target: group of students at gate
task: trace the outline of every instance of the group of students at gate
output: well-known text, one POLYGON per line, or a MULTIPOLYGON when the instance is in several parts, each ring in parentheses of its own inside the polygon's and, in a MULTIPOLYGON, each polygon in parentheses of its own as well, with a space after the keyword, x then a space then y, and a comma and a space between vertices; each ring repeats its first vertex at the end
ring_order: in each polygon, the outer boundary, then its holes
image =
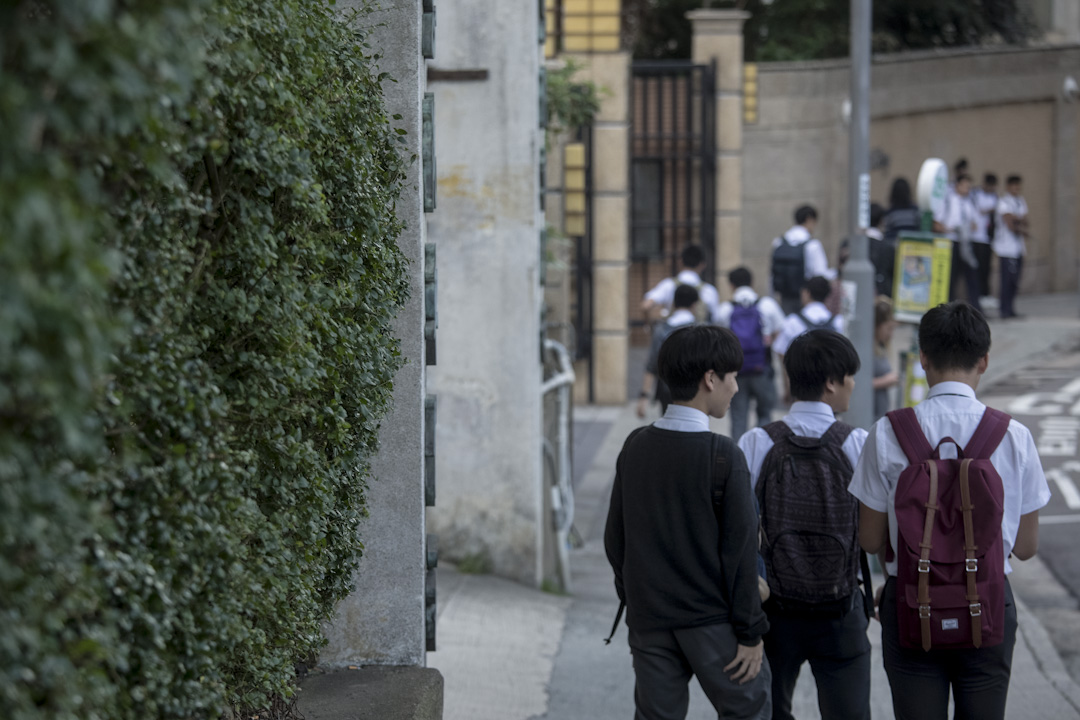
POLYGON ((884 661, 897 720, 944 720, 952 694, 957 719, 1003 719, 1018 621, 1008 580, 1010 558, 1030 559, 1038 547, 1038 512, 1051 496, 1031 434, 1024 426, 976 400, 976 389, 989 361, 990 328, 982 314, 961 300, 927 311, 918 328, 920 356, 931 390, 919 406, 891 412, 866 431, 836 419, 847 409, 860 359, 848 339, 829 328, 812 329, 793 338, 782 357, 794 402, 784 419, 749 431, 737 442, 709 431, 709 417, 724 417, 739 386, 745 351, 729 328, 691 322, 673 331, 660 346, 655 370, 671 395, 663 418, 630 434, 618 458, 604 540, 619 599, 625 607, 634 669, 636 720, 666 720, 686 717, 689 679, 694 675, 722 718, 792 718, 792 699, 798 671, 808 662, 816 680, 821 716, 826 720, 870 718, 870 621, 880 621, 884 661), (888 580, 875 593, 865 555, 878 555, 888 580))

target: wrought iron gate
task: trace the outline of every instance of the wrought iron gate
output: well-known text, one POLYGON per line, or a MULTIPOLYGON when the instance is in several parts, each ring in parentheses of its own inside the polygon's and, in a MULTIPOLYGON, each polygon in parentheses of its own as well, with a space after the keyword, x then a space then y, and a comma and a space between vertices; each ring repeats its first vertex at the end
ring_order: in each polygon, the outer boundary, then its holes
POLYGON ((634 62, 632 70, 631 189, 632 197, 630 252, 632 264, 629 281, 629 311, 633 343, 647 342, 646 319, 639 307, 643 294, 657 282, 678 272, 680 252, 689 245, 697 244, 705 247, 710 260, 704 280, 714 282, 716 168, 715 163, 715 64, 699 65, 686 61, 634 62))

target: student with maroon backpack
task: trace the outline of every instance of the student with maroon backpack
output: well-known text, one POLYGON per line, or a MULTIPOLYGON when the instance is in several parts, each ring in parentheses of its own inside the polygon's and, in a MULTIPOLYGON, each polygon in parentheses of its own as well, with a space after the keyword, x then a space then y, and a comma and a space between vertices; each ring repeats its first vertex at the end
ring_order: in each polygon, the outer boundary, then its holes
POLYGON ((851 341, 829 329, 812 329, 793 340, 783 359, 795 401, 783 420, 749 431, 738 444, 746 456, 761 515, 761 550, 771 595, 764 605, 771 626, 763 641, 772 672, 773 720, 792 720, 792 696, 801 667, 808 661, 815 678, 822 720, 870 720, 870 645, 866 632, 872 607, 870 591, 864 594, 859 587, 860 568, 869 577, 865 556, 859 549, 858 502, 846 491, 867 433, 837 420, 836 413, 847 411, 860 361, 851 341))
POLYGON ((1010 555, 1025 561, 1037 552, 1039 511, 1051 497, 1031 433, 1024 426, 977 401, 974 393, 989 361, 990 329, 982 314, 962 300, 928 310, 919 326, 920 360, 931 388, 926 399, 913 409, 894 410, 872 427, 849 489, 860 502, 860 542, 867 553, 884 552, 888 578, 880 602, 884 664, 891 687, 896 720, 945 720, 952 691, 957 720, 988 720, 1004 717, 1017 626, 1016 612, 1007 578, 1010 555))

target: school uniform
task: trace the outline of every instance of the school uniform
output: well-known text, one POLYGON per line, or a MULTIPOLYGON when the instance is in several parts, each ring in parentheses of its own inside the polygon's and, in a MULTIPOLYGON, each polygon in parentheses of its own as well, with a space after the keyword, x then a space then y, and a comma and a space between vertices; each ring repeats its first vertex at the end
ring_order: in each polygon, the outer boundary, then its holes
MULTIPOLYGON (((793 313, 786 317, 779 333, 772 347, 774 351, 782 355, 786 353, 792 341, 797 337, 806 332, 809 328, 799 313, 793 313)), ((802 308, 800 312, 811 322, 818 324, 828 321, 832 317, 829 327, 839 333, 843 333, 845 329, 845 321, 842 315, 831 313, 822 302, 813 301, 802 308)))
MULTIPOLYGON (((773 720, 792 720, 792 698, 801 666, 809 661, 817 686, 819 707, 823 720, 870 720, 870 672, 871 648, 867 635, 868 622, 861 591, 853 594, 851 607, 839 618, 811 618, 783 614, 767 606, 770 628, 765 637, 765 648, 772 672, 773 720)), ((836 420, 833 410, 823 402, 796 401, 782 421, 798 436, 820 438, 836 420)), ((758 485, 763 464, 774 443, 765 430, 756 427, 741 438, 738 445, 746 456, 753 489, 758 485)), ((840 447, 853 468, 858 462, 867 434, 862 428, 855 428, 840 447)))
MULTIPOLYGON (((738 373, 739 390, 732 398, 729 412, 732 424, 732 439, 737 441, 747 429, 750 399, 755 399, 758 424, 763 426, 771 421, 771 413, 776 401, 775 373, 771 364, 771 352, 767 351, 767 367, 760 373, 738 373)), ((734 305, 745 307, 755 306, 760 316, 762 337, 767 339, 780 332, 785 319, 784 313, 776 300, 768 296, 760 297, 750 286, 741 286, 734 291, 732 301, 722 303, 716 321, 719 326, 730 328, 734 305)))
MULTIPOLYGON (((773 252, 780 246, 783 240, 794 246, 803 246, 804 268, 804 278, 808 279, 819 276, 831 280, 836 279, 836 270, 829 267, 828 259, 821 241, 813 237, 804 225, 794 225, 780 237, 774 239, 772 245, 773 252)), ((799 299, 797 295, 792 298, 781 298, 780 303, 785 313, 798 311, 799 299)))
POLYGON ((769 627, 758 596, 755 516, 744 456, 729 438, 715 436, 729 470, 718 521, 712 502, 713 436, 704 412, 681 405, 671 405, 661 420, 630 435, 619 456, 604 536, 605 550, 615 576, 616 592, 626 605, 626 620, 635 673, 635 720, 685 720, 688 704, 688 682, 694 675, 714 706, 726 718, 766 720, 771 714, 770 675, 766 660, 756 678, 742 685, 722 669, 734 658, 737 644, 754 647, 769 627))
POLYGON ((946 199, 944 223, 947 230, 947 236, 952 240, 953 248, 949 298, 954 300, 959 298, 959 285, 962 277, 967 290, 968 302, 981 312, 980 301, 980 287, 978 263, 970 238, 976 229, 978 211, 970 192, 966 197, 952 191, 946 199), (965 242, 972 255, 965 258, 965 242), (968 259, 974 260, 975 264, 969 263, 968 259))
POLYGON ((976 229, 972 236, 972 248, 978 263, 978 272, 979 292, 982 297, 990 296, 989 284, 990 268, 993 254, 990 242, 990 223, 996 211, 999 200, 997 192, 990 192, 982 188, 977 188, 972 191, 977 212, 976 221, 976 229))
POLYGON ((707 309, 709 321, 714 321, 719 309, 720 300, 718 290, 711 284, 705 283, 695 270, 684 269, 674 278, 669 277, 662 280, 645 294, 644 298, 664 308, 671 308, 673 304, 675 291, 681 285, 689 285, 698 291, 700 300, 707 309))
POLYGON ((1002 318, 1015 317, 1014 300, 1018 290, 1026 247, 1023 235, 1013 232, 1004 221, 1004 215, 1011 215, 1018 219, 1025 219, 1029 213, 1026 202, 1022 196, 1007 193, 1000 198, 997 209, 997 222, 993 244, 993 250, 1000 260, 1000 313, 1002 318))
MULTIPOLYGON (((987 720, 1003 718, 1016 636, 1016 612, 1006 577, 1005 640, 999 645, 977 649, 911 649, 901 647, 896 614, 896 560, 886 562, 887 580, 880 607, 884 661, 889 678, 897 720, 945 720, 951 686, 957 708, 956 719, 987 720)), ((1014 420, 990 460, 1003 482, 1004 492, 1002 528, 1006 575, 1012 571, 1008 558, 1015 541, 1021 516, 1038 510, 1048 504, 1050 493, 1033 438, 1027 428, 1014 420)), ((893 548, 899 547, 895 505, 896 484, 902 471, 911 464, 898 443, 890 421, 885 417, 872 426, 848 491, 873 511, 887 513, 889 540, 893 548)), ((914 408, 916 416, 929 444, 936 447, 943 438, 952 438, 963 448, 971 439, 985 409, 970 386, 959 382, 941 382, 930 388, 927 398, 914 408)), ((955 452, 950 443, 942 447, 943 457, 955 452)))

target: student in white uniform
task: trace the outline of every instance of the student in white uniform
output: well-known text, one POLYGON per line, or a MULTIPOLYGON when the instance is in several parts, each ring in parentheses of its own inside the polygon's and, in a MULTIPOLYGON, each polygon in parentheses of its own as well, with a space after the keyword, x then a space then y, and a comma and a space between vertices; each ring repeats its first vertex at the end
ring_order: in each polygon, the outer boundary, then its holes
MULTIPOLYGON (((887 578, 880 604, 884 663, 891 687, 896 720, 945 719, 951 690, 956 707, 956 718, 987 720, 1003 719, 1017 629, 1016 612, 1006 580, 1003 641, 999 644, 967 649, 935 648, 928 650, 901 646, 897 616, 897 562, 886 557, 887 578)), ((991 334, 984 316, 959 300, 927 311, 919 326, 920 359, 930 386, 927 398, 914 408, 916 419, 931 448, 949 437, 960 447, 967 447, 987 408, 975 398, 979 380, 987 368, 991 334)), ((1049 502, 1050 493, 1032 435, 1028 429, 1013 419, 989 459, 1003 482, 1003 512, 1001 526, 1005 573, 1010 573, 1009 555, 1025 561, 1036 554, 1038 542, 1038 511, 1049 502)), ((897 480, 910 463, 888 417, 872 425, 848 490, 860 501, 860 541, 867 554, 885 551, 886 547, 899 548, 896 509, 897 480)))
POLYGON ((970 193, 972 184, 970 176, 963 174, 956 178, 955 187, 946 198, 944 224, 947 235, 953 242, 952 265, 950 287, 950 299, 958 299, 960 283, 962 277, 967 293, 969 302, 981 312, 978 272, 978 260, 974 252, 971 238, 976 230, 978 212, 970 193))
POLYGON ((997 221, 993 249, 1000 261, 1000 315, 1002 319, 1023 317, 1015 311, 1014 300, 1018 290, 1026 247, 1025 239, 1028 233, 1028 207, 1021 193, 1022 178, 1018 175, 1010 175, 1006 181, 1006 192, 999 201, 996 216, 997 221))
POLYGON ((663 279, 645 294, 642 306, 647 315, 659 308, 661 317, 666 317, 671 310, 676 288, 681 285, 690 285, 696 289, 704 309, 703 316, 696 318, 700 321, 714 322, 719 309, 720 300, 717 289, 712 285, 703 281, 701 276, 707 265, 707 259, 704 249, 698 245, 691 245, 683 249, 681 256, 682 269, 677 276, 663 279))
POLYGON ((995 229, 995 215, 999 199, 997 191, 998 178, 994 173, 986 173, 981 187, 972 190, 973 199, 978 213, 976 219, 976 229, 972 237, 972 248, 978 263, 978 279, 980 291, 980 306, 984 308, 997 306, 997 299, 990 296, 990 288, 989 284, 990 270, 993 255, 991 245, 995 229))
MULTIPOLYGON (((780 358, 781 365, 783 365, 783 356, 794 339, 809 330, 821 328, 830 328, 842 334, 845 329, 845 322, 842 315, 830 312, 824 303, 831 290, 831 283, 823 277, 814 277, 805 281, 801 294, 802 309, 786 317, 780 331, 772 345, 772 349, 780 358)), ((791 403, 791 396, 787 373, 784 371, 784 402, 791 403)))
POLYGON ((816 209, 808 204, 798 208, 794 214, 795 224, 781 236, 774 239, 772 244, 771 289, 777 296, 785 313, 797 312, 800 305, 799 291, 802 282, 813 277, 821 276, 829 280, 835 279, 837 273, 829 267, 827 256, 821 241, 813 237, 818 217, 816 209))

